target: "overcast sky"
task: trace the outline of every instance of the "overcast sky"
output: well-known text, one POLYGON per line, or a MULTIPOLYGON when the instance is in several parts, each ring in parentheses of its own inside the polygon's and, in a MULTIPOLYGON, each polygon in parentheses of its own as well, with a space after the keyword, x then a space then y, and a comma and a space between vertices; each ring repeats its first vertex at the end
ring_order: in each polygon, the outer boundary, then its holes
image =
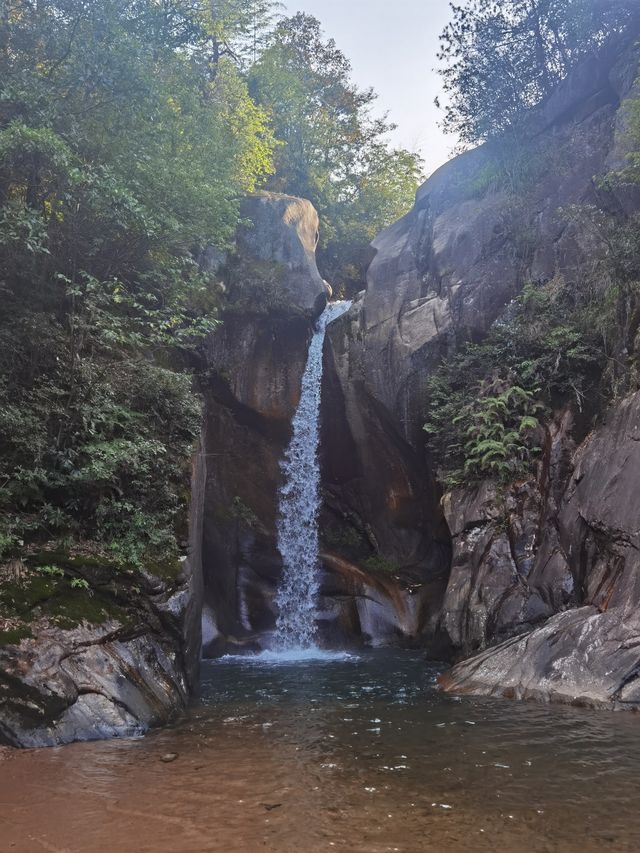
POLYGON ((388 111, 390 118, 398 127, 393 137, 396 144, 422 153, 427 175, 448 159, 456 140, 444 136, 438 127, 439 112, 433 105, 434 97, 441 92, 439 78, 434 72, 439 34, 449 19, 449 0, 287 0, 284 4, 289 14, 301 11, 311 13, 321 21, 326 35, 334 38, 338 46, 351 61, 356 82, 363 88, 371 86, 378 92, 380 112, 388 111))

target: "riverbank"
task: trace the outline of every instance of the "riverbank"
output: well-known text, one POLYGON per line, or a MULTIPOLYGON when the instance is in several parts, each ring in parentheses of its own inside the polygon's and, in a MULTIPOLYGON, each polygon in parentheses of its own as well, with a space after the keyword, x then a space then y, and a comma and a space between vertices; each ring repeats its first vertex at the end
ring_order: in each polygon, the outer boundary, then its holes
POLYGON ((633 795, 640 752, 636 716, 482 699, 456 699, 435 690, 436 667, 426 669, 419 654, 382 651, 347 660, 277 666, 236 659, 204 665, 202 702, 178 725, 136 740, 83 744, 38 751, 0 751, 1 849, 19 852, 103 853, 106 844, 124 853, 198 853, 202 851, 312 853, 342 849, 357 853, 499 851, 514 853, 599 853, 603 850, 636 851, 640 838, 640 820, 633 795))

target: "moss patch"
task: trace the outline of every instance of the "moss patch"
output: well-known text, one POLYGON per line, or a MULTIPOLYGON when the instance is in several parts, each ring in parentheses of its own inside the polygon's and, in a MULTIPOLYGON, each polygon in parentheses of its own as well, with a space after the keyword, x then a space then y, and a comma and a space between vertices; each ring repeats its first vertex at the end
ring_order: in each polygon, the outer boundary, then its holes
POLYGON ((398 564, 379 555, 376 555, 368 558, 362 562, 363 567, 369 572, 373 574, 384 574, 388 575, 393 574, 397 574, 401 568, 398 564))
POLYGON ((149 573, 160 579, 167 581, 174 581, 178 579, 182 571, 183 565, 181 561, 172 556, 159 560, 145 562, 145 567, 149 573))
POLYGON ((34 636, 28 626, 22 626, 3 631, 0 631, 0 647, 5 646, 17 645, 24 639, 32 638, 34 636))
POLYGON ((125 624, 131 620, 126 609, 116 603, 111 596, 97 590, 71 587, 71 578, 37 574, 35 572, 25 579, 0 585, 0 614, 28 624, 38 616, 48 616, 61 627, 67 629, 74 628, 86 621, 91 624, 101 624, 111 618, 125 624))

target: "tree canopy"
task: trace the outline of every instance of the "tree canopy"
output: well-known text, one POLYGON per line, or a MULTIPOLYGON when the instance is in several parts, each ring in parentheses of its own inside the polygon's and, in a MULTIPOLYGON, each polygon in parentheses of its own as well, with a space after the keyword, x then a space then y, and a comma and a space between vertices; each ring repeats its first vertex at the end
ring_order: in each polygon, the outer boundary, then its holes
POLYGON ((273 139, 264 112, 255 105, 233 60, 211 54, 213 25, 207 5, 177 0, 159 3, 148 0, 7 0, 0 27, 0 283, 3 305, 0 327, 0 553, 28 539, 91 538, 133 564, 155 550, 175 555, 185 468, 199 425, 199 411, 188 374, 171 369, 173 349, 188 345, 212 327, 219 298, 216 282, 199 270, 194 260, 199 245, 228 243, 235 232, 240 198, 271 172, 273 139))
POLYGON ((352 85, 349 62, 309 15, 279 20, 279 3, 268 0, 4 0, 0 4, 0 370, 0 558, 30 543, 62 542, 105 551, 127 566, 144 565, 161 555, 177 556, 183 527, 188 463, 199 428, 199 407, 188 365, 199 340, 215 327, 224 297, 219 282, 197 264, 205 246, 228 247, 237 231, 241 197, 262 186, 308 197, 318 206, 323 222, 322 270, 340 283, 361 287, 368 241, 412 203, 419 169, 416 157, 386 145, 387 123, 370 115, 375 95, 352 85))
POLYGON ((635 0, 486 0, 468 0, 462 5, 451 3, 452 19, 441 35, 439 58, 447 103, 444 107, 444 128, 460 137, 463 144, 474 144, 517 129, 519 121, 529 108, 544 99, 577 62, 604 44, 608 39, 640 21, 640 8, 635 0))
POLYGON ((309 198, 319 210, 322 226, 319 262, 323 273, 335 285, 362 288, 367 245, 379 231, 408 211, 413 202, 421 172, 420 157, 406 150, 395 150, 387 144, 386 135, 393 127, 385 118, 374 117, 371 111, 377 97, 372 90, 361 90, 352 82, 350 63, 332 39, 325 38, 319 21, 310 15, 300 13, 281 21, 273 33, 267 48, 249 72, 250 91, 257 103, 267 111, 278 143, 275 154, 275 171, 269 182, 270 189, 309 198))

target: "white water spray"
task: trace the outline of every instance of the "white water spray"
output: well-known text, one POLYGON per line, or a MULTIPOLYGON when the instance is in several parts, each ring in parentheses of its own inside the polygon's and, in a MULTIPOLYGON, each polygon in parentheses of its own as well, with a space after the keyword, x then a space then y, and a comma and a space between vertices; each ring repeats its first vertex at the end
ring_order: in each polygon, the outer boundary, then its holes
POLYGON ((293 421, 293 435, 281 466, 284 482, 279 495, 278 548, 283 559, 284 573, 276 598, 279 614, 276 626, 275 651, 305 650, 313 647, 316 631, 315 615, 319 584, 318 578, 319 560, 318 517, 320 506, 319 425, 323 362, 323 347, 327 326, 349 309, 351 302, 336 302, 328 305, 319 320, 309 348, 308 360, 302 382, 301 399, 293 421))

